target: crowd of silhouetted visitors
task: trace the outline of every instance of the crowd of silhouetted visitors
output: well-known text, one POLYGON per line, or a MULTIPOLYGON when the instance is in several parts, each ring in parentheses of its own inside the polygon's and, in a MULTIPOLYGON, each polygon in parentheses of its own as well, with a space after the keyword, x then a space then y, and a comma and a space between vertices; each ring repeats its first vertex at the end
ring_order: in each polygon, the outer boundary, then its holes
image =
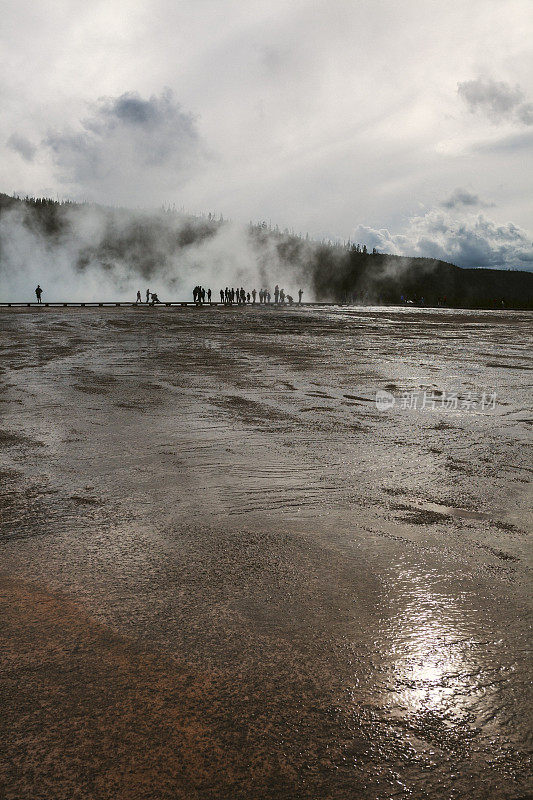
MULTIPOLYGON (((269 289, 263 288, 258 290, 254 289, 247 291, 242 287, 226 287, 219 292, 220 298, 220 302, 224 305, 268 304, 272 303, 272 296, 269 289)), ((212 296, 210 288, 206 291, 202 286, 196 286, 193 290, 193 300, 197 305, 201 305, 205 303, 211 304, 211 298, 212 296)), ((287 303, 291 305, 295 302, 291 295, 285 293, 284 289, 276 285, 274 292, 274 304, 278 305, 287 303)), ((301 305, 303 292, 301 288, 298 292, 298 301, 301 305)))
MULTIPOLYGON (((235 304, 240 305, 271 304, 272 296, 269 289, 264 289, 247 291, 242 287, 226 287, 219 292, 221 304, 229 306, 235 304)), ((210 288, 206 289, 200 285, 196 285, 192 291, 193 301, 198 307, 204 304, 212 305, 212 292, 210 288)), ((289 294, 285 293, 284 289, 276 285, 274 289, 274 305, 286 304, 293 305, 295 299, 289 294)), ((156 294, 147 289, 145 303, 155 304, 160 302, 156 294)), ((139 289, 136 299, 136 303, 142 303, 141 293, 139 289)), ((298 290, 298 301, 301 305, 303 290, 298 290)))
MULTIPOLYGON (((243 287, 237 288, 228 287, 220 290, 220 302, 224 305, 236 305, 257 304, 271 304, 271 295, 269 289, 262 289, 258 291, 254 288, 251 292, 246 292, 243 287)), ((212 291, 199 285, 193 288, 193 301, 198 306, 212 303, 212 291)), ((276 285, 274 291, 274 304, 278 305, 287 303, 293 306, 294 298, 276 285)), ((157 293, 146 290, 145 303, 152 305, 160 303, 157 293)), ((35 290, 37 302, 41 304, 42 289, 39 284, 35 290)), ((136 303, 141 304, 143 300, 139 289, 136 294, 136 303)), ((298 293, 300 305, 302 301, 303 290, 299 289, 298 293)))

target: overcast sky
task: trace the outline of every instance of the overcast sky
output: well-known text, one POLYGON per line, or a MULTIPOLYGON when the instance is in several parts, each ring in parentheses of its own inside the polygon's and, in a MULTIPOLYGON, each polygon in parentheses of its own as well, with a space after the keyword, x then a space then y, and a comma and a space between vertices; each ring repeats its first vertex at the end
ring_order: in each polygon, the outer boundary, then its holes
POLYGON ((531 0, 273 0, 91 0, 1 0, 1 66, 0 191, 66 197, 133 206, 157 206, 169 202, 192 211, 214 211, 237 220, 264 220, 319 237, 357 240, 382 251, 442 257, 464 266, 505 266, 533 269, 532 161, 533 127, 533 5, 531 0))

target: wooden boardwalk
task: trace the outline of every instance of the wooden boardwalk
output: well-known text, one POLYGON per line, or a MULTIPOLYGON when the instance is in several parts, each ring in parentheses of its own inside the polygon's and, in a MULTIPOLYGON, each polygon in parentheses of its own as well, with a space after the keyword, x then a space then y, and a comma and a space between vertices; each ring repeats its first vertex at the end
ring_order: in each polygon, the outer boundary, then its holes
POLYGON ((268 303, 225 304, 220 302, 206 302, 199 304, 192 301, 178 301, 153 303, 140 303, 124 301, 117 302, 0 302, 0 309, 5 308, 39 307, 62 308, 72 307, 76 308, 87 307, 95 308, 100 307, 125 307, 136 308, 159 307, 182 307, 205 308, 215 307, 228 308, 254 307, 261 308, 285 308, 352 305, 353 304, 327 302, 282 304, 268 303))

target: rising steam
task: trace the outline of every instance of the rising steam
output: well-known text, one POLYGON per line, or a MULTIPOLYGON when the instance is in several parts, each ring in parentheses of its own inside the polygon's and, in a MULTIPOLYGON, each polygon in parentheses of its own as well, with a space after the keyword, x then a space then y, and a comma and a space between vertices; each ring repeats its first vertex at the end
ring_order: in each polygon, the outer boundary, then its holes
POLYGON ((261 226, 244 226, 211 218, 195 217, 168 210, 154 212, 107 208, 86 204, 29 203, 13 202, 0 215, 0 240, 2 247, 0 263, 0 300, 32 300, 35 287, 39 282, 48 301, 98 301, 134 299, 137 289, 155 291, 161 300, 191 299, 192 288, 198 283, 213 290, 213 299, 218 299, 219 290, 227 286, 243 286, 247 290, 273 287, 277 283, 294 296, 303 287, 307 301, 312 298, 312 278, 306 267, 304 247, 295 260, 280 256, 287 244, 286 237, 264 232, 261 226))

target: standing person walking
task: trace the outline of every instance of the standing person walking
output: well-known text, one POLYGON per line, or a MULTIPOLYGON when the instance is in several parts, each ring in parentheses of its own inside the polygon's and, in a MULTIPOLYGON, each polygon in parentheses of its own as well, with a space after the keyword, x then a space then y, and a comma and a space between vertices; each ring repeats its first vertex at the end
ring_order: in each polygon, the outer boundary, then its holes
POLYGON ((299 298, 299 304, 303 303, 302 302, 303 289, 302 291, 301 287, 298 292, 299 298))
POLYGON ((42 290, 39 284, 38 285, 35 290, 35 292, 37 299, 37 303, 41 304, 41 298, 42 290))
POLYGON ((136 301, 136 303, 141 303, 141 293, 139 289, 137 292, 136 301))

